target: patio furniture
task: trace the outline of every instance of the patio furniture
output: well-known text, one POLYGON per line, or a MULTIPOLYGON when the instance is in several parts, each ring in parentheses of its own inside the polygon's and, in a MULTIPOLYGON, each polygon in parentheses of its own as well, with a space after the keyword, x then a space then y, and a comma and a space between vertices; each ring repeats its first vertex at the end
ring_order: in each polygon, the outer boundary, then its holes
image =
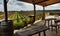
POLYGON ((50 29, 53 30, 53 27, 57 27, 57 25, 55 23, 56 18, 52 18, 48 19, 50 20, 50 25, 48 25, 52 28, 50 29))
POLYGON ((47 26, 48 26, 49 29, 49 23, 50 25, 49 21, 51 21, 49 19, 45 19, 45 21, 44 25, 47 26))
POLYGON ((30 36, 34 35, 38 33, 39 35, 40 36, 40 33, 43 32, 44 34, 44 36, 46 36, 46 31, 49 29, 45 26, 41 26, 33 25, 35 26, 31 26, 27 28, 25 28, 16 32, 16 36, 30 36))
POLYGON ((52 31, 54 26, 56 30, 56 34, 57 33, 60 27, 60 22, 59 24, 60 20, 59 21, 60 18, 53 18, 54 20, 54 25, 52 21, 51 22, 52 31))
POLYGON ((55 20, 55 22, 58 26, 58 30, 60 27, 60 20, 55 20))
POLYGON ((45 19, 45 24, 48 24, 49 29, 50 27, 51 26, 55 23, 53 21, 57 20, 54 18, 48 18, 50 19, 45 19))
POLYGON ((51 27, 52 32, 53 30, 53 26, 56 30, 56 34, 57 32, 57 31, 60 27, 60 25, 56 23, 60 22, 60 20, 58 20, 55 18, 48 18, 50 19, 45 19, 45 25, 47 20, 48 22, 47 21, 49 29, 51 27))

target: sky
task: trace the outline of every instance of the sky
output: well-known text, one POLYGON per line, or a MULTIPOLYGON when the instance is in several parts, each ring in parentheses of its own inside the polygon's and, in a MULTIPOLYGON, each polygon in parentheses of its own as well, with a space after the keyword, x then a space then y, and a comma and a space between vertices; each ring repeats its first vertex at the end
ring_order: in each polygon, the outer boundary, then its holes
MULTIPOLYGON (((21 11, 22 10, 26 11, 29 10, 27 11, 33 10, 33 5, 29 3, 19 1, 15 0, 9 0, 7 5, 8 11, 21 11)), ((46 10, 54 10, 59 9, 60 11, 60 3, 56 3, 58 4, 55 4, 45 7, 46 10)), ((0 0, 0 11, 4 11, 3 0, 0 0)), ((39 5, 36 5, 36 10, 43 10, 43 7, 39 5)))

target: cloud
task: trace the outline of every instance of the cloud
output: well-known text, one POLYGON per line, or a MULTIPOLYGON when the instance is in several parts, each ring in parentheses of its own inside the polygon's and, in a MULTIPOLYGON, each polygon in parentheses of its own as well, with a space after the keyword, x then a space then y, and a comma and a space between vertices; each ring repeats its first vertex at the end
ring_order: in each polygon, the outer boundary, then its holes
POLYGON ((4 11, 3 5, 0 4, 0 11, 4 11))
POLYGON ((8 11, 20 11, 22 8, 20 6, 16 5, 9 5, 8 3, 7 9, 8 7, 8 11))
MULTIPOLYGON (((9 0, 8 5, 8 11, 15 11, 26 10, 24 11, 29 10, 33 10, 34 8, 33 9, 34 6, 32 4, 28 3, 15 0, 9 0)), ((46 10, 49 10, 60 9, 60 3, 59 3, 45 7, 46 10)), ((3 11, 4 9, 3 4, 3 0, 0 0, 0 11, 3 11)), ((36 5, 36 10, 43 10, 43 7, 41 6, 36 5)))
MULTIPOLYGON (((16 1, 9 2, 11 3, 15 3, 12 5, 16 5, 14 7, 11 5, 10 7, 16 8, 15 11, 16 9, 23 10, 33 10, 33 5, 29 3, 18 1, 14 0, 16 1)), ((47 10, 49 10, 60 9, 59 7, 60 7, 59 5, 60 3, 56 3, 58 4, 51 5, 45 8, 47 10)), ((36 10, 43 10, 43 7, 41 6, 36 5, 36 10)))
POLYGON ((1 2, 0 2, 1 5, 3 3, 1 2))
POLYGON ((0 1, 4 1, 2 0, 0 0, 0 1))
POLYGON ((0 0, 0 11, 4 11, 3 2, 3 0, 0 0))
POLYGON ((46 7, 46 10, 49 10, 60 9, 60 3, 56 3, 58 4, 54 4, 46 7))
POLYGON ((0 0, 0 4, 3 4, 3 0, 0 0))

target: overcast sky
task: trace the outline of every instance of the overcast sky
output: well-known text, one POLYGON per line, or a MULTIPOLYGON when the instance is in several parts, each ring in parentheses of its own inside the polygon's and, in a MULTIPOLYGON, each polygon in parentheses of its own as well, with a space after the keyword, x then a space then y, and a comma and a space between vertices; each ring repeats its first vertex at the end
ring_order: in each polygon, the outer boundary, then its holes
MULTIPOLYGON (((33 10, 33 5, 28 3, 23 2, 14 0, 9 0, 8 5, 8 11, 14 11, 18 10, 16 11, 25 10, 33 10)), ((48 10, 52 10, 59 9, 60 11, 60 3, 59 3, 45 7, 47 11, 48 10)), ((4 9, 3 4, 3 0, 0 0, 0 11, 3 11, 4 9)), ((44 8, 42 6, 36 5, 36 9, 38 10, 42 10, 44 8)))

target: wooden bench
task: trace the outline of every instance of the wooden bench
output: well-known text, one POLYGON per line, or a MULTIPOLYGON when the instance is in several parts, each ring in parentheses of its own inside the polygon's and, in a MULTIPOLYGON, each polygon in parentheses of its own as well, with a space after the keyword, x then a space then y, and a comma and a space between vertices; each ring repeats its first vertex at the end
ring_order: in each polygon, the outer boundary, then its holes
POLYGON ((27 28, 25 28, 16 32, 16 36, 30 36, 34 35, 38 33, 39 35, 40 36, 40 33, 43 32, 44 34, 44 36, 46 36, 46 32, 44 32, 48 30, 49 29, 45 26, 41 26, 33 25, 35 26, 31 26, 27 28))

